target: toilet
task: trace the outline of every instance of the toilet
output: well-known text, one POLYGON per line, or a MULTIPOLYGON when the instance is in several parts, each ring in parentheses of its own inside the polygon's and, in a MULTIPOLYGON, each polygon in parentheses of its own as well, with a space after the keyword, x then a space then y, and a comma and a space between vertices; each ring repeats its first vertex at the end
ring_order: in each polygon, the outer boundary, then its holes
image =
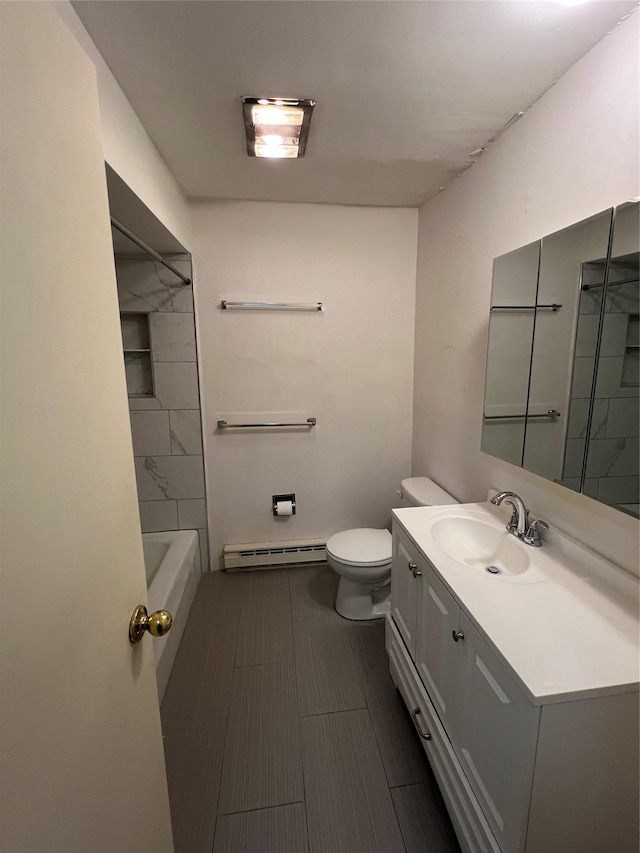
MULTIPOLYGON (((339 581, 335 605, 336 611, 345 618, 352 620, 369 620, 384 617, 390 608, 390 590, 392 555, 392 535, 387 529, 357 528, 336 533, 327 540, 326 550, 328 563, 339 576, 339 581)), ((455 499, 429 478, 417 477, 402 480, 399 507, 448 505, 458 503, 455 499)))

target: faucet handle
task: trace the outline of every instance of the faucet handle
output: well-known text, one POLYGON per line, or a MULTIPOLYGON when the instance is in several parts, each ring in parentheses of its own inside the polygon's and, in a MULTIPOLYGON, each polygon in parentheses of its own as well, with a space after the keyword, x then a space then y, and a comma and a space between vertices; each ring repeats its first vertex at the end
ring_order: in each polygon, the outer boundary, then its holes
POLYGON ((513 507, 510 519, 506 526, 506 531, 512 532, 517 529, 518 523, 518 513, 516 507, 509 501, 505 501, 513 507))
POLYGON ((549 529, 549 524, 542 520, 534 520, 528 527, 524 540, 526 544, 536 547, 540 547, 542 543, 540 535, 539 528, 547 530, 549 529))

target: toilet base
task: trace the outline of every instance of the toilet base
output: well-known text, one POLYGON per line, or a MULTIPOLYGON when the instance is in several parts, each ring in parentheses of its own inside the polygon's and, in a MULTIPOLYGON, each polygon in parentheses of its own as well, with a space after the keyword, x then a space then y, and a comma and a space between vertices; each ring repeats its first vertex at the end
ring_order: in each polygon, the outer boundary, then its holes
POLYGON ((378 587, 351 581, 341 576, 339 581, 335 604, 336 611, 345 618, 354 621, 359 621, 383 618, 390 612, 390 580, 378 587))

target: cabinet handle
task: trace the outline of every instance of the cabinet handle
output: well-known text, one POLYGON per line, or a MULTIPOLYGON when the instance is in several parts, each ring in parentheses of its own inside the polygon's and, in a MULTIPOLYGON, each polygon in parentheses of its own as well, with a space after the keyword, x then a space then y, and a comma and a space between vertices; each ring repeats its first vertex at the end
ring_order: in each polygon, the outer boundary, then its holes
POLYGON ((418 716, 421 712, 418 706, 411 711, 411 715, 413 719, 416 728, 421 738, 427 741, 433 739, 430 733, 423 731, 418 721, 418 716))
POLYGON ((422 571, 416 567, 414 567, 413 572, 413 577, 416 578, 422 576, 422 571))
POLYGON ((408 566, 409 571, 414 573, 416 571, 417 567, 416 563, 410 562, 409 561, 408 566))
POLYGON ((464 639, 464 633, 461 631, 452 630, 452 636, 454 641, 457 642, 464 639))

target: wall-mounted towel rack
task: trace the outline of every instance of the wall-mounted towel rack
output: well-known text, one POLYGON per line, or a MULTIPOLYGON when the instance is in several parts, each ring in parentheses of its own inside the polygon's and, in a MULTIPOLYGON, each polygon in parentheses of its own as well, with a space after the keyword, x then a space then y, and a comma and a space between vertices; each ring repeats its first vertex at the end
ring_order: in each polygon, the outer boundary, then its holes
POLYGON ((520 306, 498 305, 491 306, 490 311, 502 310, 523 311, 541 309, 551 310, 555 312, 562 308, 562 304, 553 303, 551 304, 525 305, 520 306))
POLYGON ((229 429, 274 428, 302 427, 309 428, 316 426, 317 421, 316 417, 311 417, 302 422, 292 422, 288 423, 282 422, 260 423, 230 423, 225 420, 217 420, 217 426, 219 430, 229 429))
POLYGON ((298 303, 276 302, 248 301, 235 301, 222 300, 219 307, 223 310, 274 310, 297 311, 304 311, 317 312, 322 311, 322 303, 298 303))
POLYGON ((484 421, 494 421, 520 419, 554 419, 560 417, 561 413, 557 410, 551 409, 545 413, 539 414, 520 414, 496 416, 484 416, 484 421))

